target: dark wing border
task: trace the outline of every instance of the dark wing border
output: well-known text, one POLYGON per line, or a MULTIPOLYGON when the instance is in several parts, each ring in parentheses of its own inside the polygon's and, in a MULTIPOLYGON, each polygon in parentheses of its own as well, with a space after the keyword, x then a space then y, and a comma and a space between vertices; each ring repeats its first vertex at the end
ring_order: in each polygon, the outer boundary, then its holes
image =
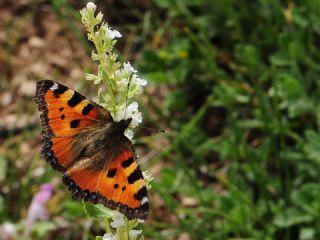
POLYGON ((50 80, 40 80, 42 81, 37 81, 36 90, 35 96, 34 99, 38 106, 38 109, 40 113, 40 118, 42 129, 41 133, 43 144, 42 150, 41 153, 42 157, 48 162, 49 162, 52 168, 60 172, 65 172, 66 168, 59 164, 58 160, 54 155, 53 151, 51 149, 52 145, 51 138, 53 137, 53 133, 51 128, 48 123, 49 123, 48 114, 48 108, 45 99, 45 95, 48 90, 54 85, 54 82, 50 80))

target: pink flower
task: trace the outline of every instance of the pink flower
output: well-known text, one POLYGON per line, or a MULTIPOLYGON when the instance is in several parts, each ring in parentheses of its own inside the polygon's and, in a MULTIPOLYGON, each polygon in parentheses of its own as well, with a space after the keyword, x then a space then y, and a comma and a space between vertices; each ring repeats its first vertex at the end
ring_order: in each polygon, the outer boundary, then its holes
POLYGON ((27 218, 25 224, 24 236, 27 237, 29 234, 32 224, 37 220, 47 220, 49 216, 47 210, 44 205, 50 198, 52 194, 52 190, 53 188, 52 184, 48 183, 41 185, 41 189, 33 198, 29 208, 27 218))

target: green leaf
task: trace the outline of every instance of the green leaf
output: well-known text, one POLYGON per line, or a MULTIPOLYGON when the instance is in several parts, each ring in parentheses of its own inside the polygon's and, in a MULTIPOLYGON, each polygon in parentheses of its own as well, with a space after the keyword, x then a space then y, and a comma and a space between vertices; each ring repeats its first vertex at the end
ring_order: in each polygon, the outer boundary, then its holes
POLYGON ((280 212, 279 214, 275 216, 274 220, 274 224, 279 227, 282 228, 287 228, 294 225, 299 224, 311 222, 313 220, 312 216, 311 216, 300 210, 296 208, 287 208, 280 212))
POLYGON ((239 61, 243 64, 247 66, 249 71, 257 71, 258 69, 261 65, 259 57, 259 54, 257 49, 256 46, 252 45, 246 45, 238 44, 237 46, 236 44, 235 54, 238 60, 239 61))
POLYGON ((84 212, 82 211, 82 207, 81 202, 68 199, 68 200, 63 201, 62 205, 61 206, 61 210, 60 210, 62 214, 63 214, 65 218, 71 219, 83 217, 85 216, 84 212))
POLYGON ((233 107, 234 104, 240 103, 245 104, 243 103, 248 103, 250 99, 246 92, 245 93, 245 88, 241 85, 236 84, 232 84, 229 82, 224 81, 217 84, 219 85, 214 88, 214 96, 217 98, 216 103, 223 106, 233 107))
POLYGON ((255 128, 260 128, 264 126, 264 123, 261 121, 257 119, 247 119, 245 120, 239 120, 237 123, 238 127, 246 129, 255 128))
POLYGON ((36 221, 38 222, 34 222, 31 228, 31 232, 35 233, 38 237, 42 239, 46 236, 48 232, 53 230, 57 228, 56 227, 55 223, 47 221, 36 221))
POLYGON ((314 238, 315 236, 315 229, 311 228, 302 228, 300 231, 300 235, 299 239, 302 240, 311 240, 316 238, 314 238))
POLYGON ((301 29, 306 28, 309 24, 308 17, 307 19, 303 13, 302 9, 294 8, 292 12, 293 18, 294 23, 298 25, 301 29))
POLYGON ((305 145, 304 146, 304 151, 309 159, 313 160, 314 161, 318 164, 320 164, 320 149, 319 145, 320 141, 320 135, 312 130, 307 130, 305 134, 306 140, 307 141, 305 145))
POLYGON ((83 207, 87 215, 94 218, 111 218, 113 217, 113 213, 112 210, 109 209, 100 204, 95 204, 83 203, 83 207))
POLYGON ((291 59, 289 59, 287 55, 280 53, 276 54, 275 54, 270 57, 270 61, 273 66, 278 67, 282 67, 289 66, 293 63, 291 59))

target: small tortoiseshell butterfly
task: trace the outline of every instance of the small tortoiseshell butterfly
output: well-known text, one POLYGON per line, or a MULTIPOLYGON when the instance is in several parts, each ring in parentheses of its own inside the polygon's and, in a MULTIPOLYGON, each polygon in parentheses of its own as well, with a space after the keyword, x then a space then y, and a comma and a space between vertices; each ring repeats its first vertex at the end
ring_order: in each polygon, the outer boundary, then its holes
POLYGON ((125 119, 118 122, 114 121, 111 115, 107 110, 76 92, 61 84, 50 80, 37 81, 35 100, 41 113, 42 134, 43 142, 42 157, 49 162, 54 169, 63 173, 62 180, 72 194, 74 198, 81 199, 95 203, 100 203, 109 208, 120 211, 129 219, 146 219, 149 209, 149 203, 146 185, 141 171, 137 161, 132 143, 124 134, 132 119, 125 119))

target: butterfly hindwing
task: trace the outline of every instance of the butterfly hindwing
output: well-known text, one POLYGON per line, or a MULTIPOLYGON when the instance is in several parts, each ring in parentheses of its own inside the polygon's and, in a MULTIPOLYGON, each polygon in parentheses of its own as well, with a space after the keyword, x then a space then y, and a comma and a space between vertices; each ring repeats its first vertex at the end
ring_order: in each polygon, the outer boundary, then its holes
POLYGON ((95 103, 90 101, 80 94, 59 83, 49 80, 38 81, 35 98, 41 115, 43 145, 42 155, 51 165, 56 170, 63 172, 63 181, 68 187, 74 197, 95 203, 100 203, 112 209, 117 209, 124 214, 130 219, 136 218, 145 219, 148 213, 149 205, 146 186, 131 143, 122 133, 113 135, 115 131, 113 127, 117 125, 113 120, 109 112, 95 103))
POLYGON ((115 209, 126 215, 128 219, 132 219, 136 218, 145 219, 149 209, 149 204, 146 186, 139 166, 132 151, 129 149, 124 149, 109 162, 107 161, 103 168, 100 170, 96 170, 90 169, 87 162, 91 159, 85 159, 80 161, 68 170, 63 176, 63 180, 75 198, 83 199, 95 203, 100 203, 112 209, 115 209))

